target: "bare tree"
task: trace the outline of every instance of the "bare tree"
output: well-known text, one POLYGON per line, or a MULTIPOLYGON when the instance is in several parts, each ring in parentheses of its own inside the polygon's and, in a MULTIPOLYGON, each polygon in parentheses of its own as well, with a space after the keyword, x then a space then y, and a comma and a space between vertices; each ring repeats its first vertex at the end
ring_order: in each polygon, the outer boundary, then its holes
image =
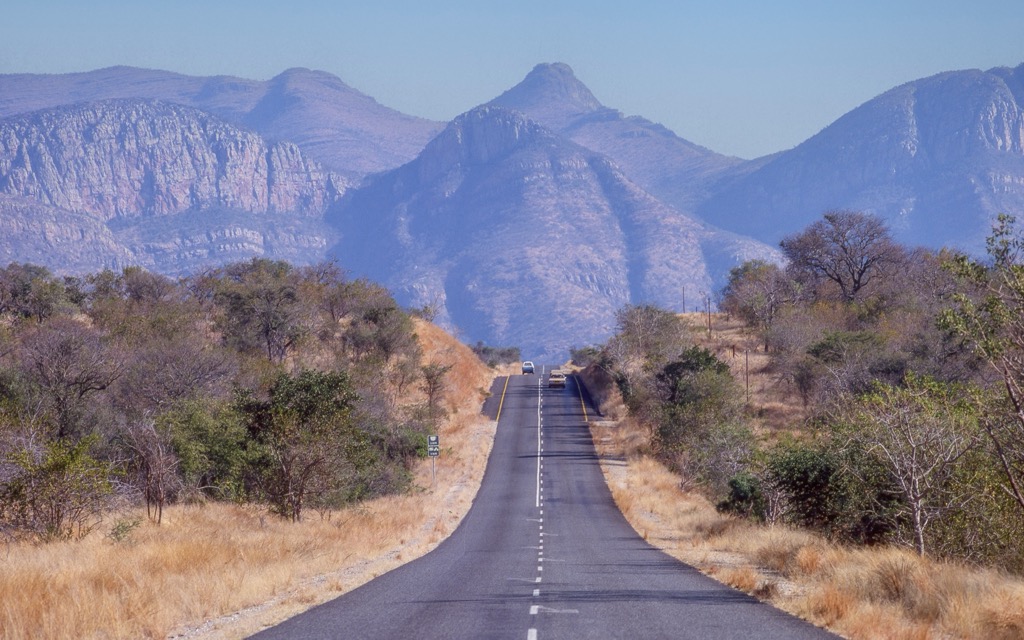
POLYGON ((962 398, 963 394, 936 382, 910 376, 904 389, 881 384, 858 403, 853 439, 859 441, 864 450, 876 455, 885 467, 891 479, 902 495, 904 514, 910 522, 915 550, 922 556, 926 554, 926 533, 931 523, 949 512, 963 507, 973 496, 973 491, 954 482, 956 464, 976 443, 977 425, 970 407, 962 398))
POLYGON ((630 377, 644 368, 657 368, 679 355, 689 344, 689 330, 683 320, 677 315, 669 311, 650 305, 628 305, 617 312, 616 317, 617 325, 615 334, 607 344, 606 348, 616 365, 625 376, 630 377))
POLYGON ((27 335, 23 341, 18 356, 20 366, 30 379, 36 382, 50 400, 57 422, 57 438, 76 435, 80 412, 87 397, 105 389, 121 375, 123 367, 119 352, 105 343, 100 333, 72 319, 58 317, 49 321, 27 335))
POLYGON ((126 297, 131 301, 138 303, 156 302, 171 296, 177 288, 176 283, 165 276, 149 272, 140 267, 134 266, 123 269, 122 281, 126 297))
POLYGON ((128 424, 124 430, 124 441, 132 454, 131 466, 137 474, 139 483, 147 508, 147 515, 158 524, 162 522, 162 512, 165 505, 174 495, 180 486, 180 480, 177 473, 178 459, 173 449, 169 434, 159 431, 152 420, 144 419, 136 422, 128 424))
POLYGON ((790 267, 798 276, 816 281, 823 278, 837 285, 844 300, 853 301, 860 291, 874 279, 899 264, 903 257, 903 249, 892 240, 888 229, 879 217, 860 212, 850 211, 832 211, 825 214, 822 220, 812 223, 805 231, 786 237, 780 244, 790 263, 790 267))
POLYGON ((446 374, 452 369, 454 365, 444 365, 437 363, 432 363, 421 367, 422 377, 421 387, 427 397, 428 418, 431 426, 435 425, 439 414, 440 402, 447 388, 446 374))
POLYGON ((729 282, 723 293, 722 305, 723 309, 742 318, 750 325, 756 328, 765 336, 771 329, 783 306, 796 298, 797 284, 777 265, 759 260, 753 260, 731 270, 729 282))
POLYGON ((117 385, 119 392, 117 396, 119 404, 130 413, 139 414, 163 410, 175 402, 205 395, 222 396, 227 393, 230 376, 236 371, 237 364, 226 349, 208 344, 203 336, 195 333, 176 337, 155 337, 134 350, 126 366, 125 374, 117 385))

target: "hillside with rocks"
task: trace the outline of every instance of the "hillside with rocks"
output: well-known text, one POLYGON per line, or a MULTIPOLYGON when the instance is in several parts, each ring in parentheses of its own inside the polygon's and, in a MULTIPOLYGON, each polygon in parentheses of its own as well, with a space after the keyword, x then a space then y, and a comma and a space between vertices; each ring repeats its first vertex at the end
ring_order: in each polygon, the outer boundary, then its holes
POLYGON ((384 283, 409 305, 434 307, 444 323, 459 328, 469 340, 518 345, 537 358, 565 358, 570 347, 591 344, 612 331, 616 311, 626 304, 655 304, 680 311, 688 295, 693 304, 713 290, 726 262, 731 266, 751 258, 775 259, 774 249, 753 241, 716 230, 667 206, 640 188, 606 157, 567 140, 515 111, 485 105, 460 116, 412 162, 382 176, 346 197, 333 217, 344 237, 333 252, 353 271, 384 283))
POLYGON ((167 102, 199 109, 236 126, 250 130, 270 140, 293 142, 328 169, 355 181, 368 174, 393 168, 413 159, 444 124, 404 114, 379 104, 372 98, 348 86, 340 79, 328 73, 298 68, 290 69, 267 81, 257 81, 227 76, 197 77, 163 71, 123 67, 113 67, 89 72, 57 75, 0 75, 0 118, 74 104, 129 98, 167 102))
POLYGON ((5 260, 41 263, 62 274, 136 265, 178 275, 258 255, 306 264, 334 256, 342 268, 387 282, 403 304, 432 307, 446 325, 468 338, 553 355, 606 337, 621 305, 653 303, 674 309, 694 308, 724 283, 730 268, 753 256, 778 261, 777 241, 833 209, 857 209, 882 216, 904 244, 979 250, 997 212, 1018 213, 1024 205, 1024 67, 957 71, 905 83, 862 105, 792 150, 749 161, 721 155, 650 121, 606 107, 564 64, 540 64, 510 90, 447 125, 398 113, 324 72, 292 68, 265 82, 225 76, 201 77, 127 67, 58 75, 0 74, 0 252, 5 260))
POLYGON ((0 121, 0 188, 4 226, 17 232, 0 238, 1 252, 18 261, 34 260, 59 271, 136 264, 174 274, 263 252, 266 244, 277 244, 276 254, 303 262, 323 252, 331 232, 321 221, 324 210, 346 190, 346 181, 304 156, 295 143, 269 143, 254 133, 240 129, 202 111, 169 103, 124 99, 58 107, 0 121))
POLYGON ((776 242, 788 233, 798 231, 830 209, 850 209, 871 212, 885 219, 902 242, 936 248, 951 246, 980 253, 995 214, 1024 212, 1024 64, 1015 69, 971 70, 944 73, 897 87, 853 110, 815 136, 795 148, 761 161, 756 168, 740 166, 714 186, 714 194, 695 210, 703 218, 728 229, 745 232, 768 242, 776 242))
POLYGON ((682 138, 663 126, 638 116, 627 117, 617 110, 603 106, 566 64, 539 64, 521 82, 489 103, 519 111, 577 143, 611 158, 635 182, 654 196, 683 212, 690 213, 707 195, 711 184, 728 169, 745 163, 740 159, 721 155, 682 138))

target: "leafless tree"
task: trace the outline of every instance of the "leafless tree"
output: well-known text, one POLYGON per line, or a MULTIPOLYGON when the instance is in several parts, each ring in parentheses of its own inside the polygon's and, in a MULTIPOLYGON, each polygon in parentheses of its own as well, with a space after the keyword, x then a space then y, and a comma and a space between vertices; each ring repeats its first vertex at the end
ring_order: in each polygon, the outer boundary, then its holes
POLYGON ((926 532, 932 522, 953 510, 961 508, 972 498, 972 491, 953 482, 957 462, 977 444, 977 426, 970 409, 962 399, 963 395, 936 382, 910 377, 905 388, 881 385, 859 403, 859 413, 855 421, 857 428, 853 436, 865 450, 878 456, 903 498, 905 515, 910 522, 915 550, 922 556, 926 554, 926 532))
POLYGON ((684 321, 677 315, 669 311, 650 305, 633 306, 629 305, 619 310, 616 315, 616 333, 608 343, 606 348, 616 365, 623 374, 630 377, 644 368, 657 368, 680 354, 690 344, 690 332, 684 321))
POLYGON ((729 282, 723 294, 722 306, 725 311, 739 316, 766 336, 772 327, 783 306, 793 301, 797 292, 796 283, 777 265, 754 259, 732 270, 729 282))
POLYGON ((786 237, 780 244, 789 261, 791 270, 800 278, 814 281, 825 279, 839 287, 842 299, 852 301, 872 280, 898 265, 903 260, 904 250, 891 239, 888 227, 876 216, 854 211, 832 211, 800 233, 786 237))
POLYGON ((56 317, 25 336, 18 353, 19 365, 29 378, 36 382, 51 402, 57 421, 57 438, 76 435, 77 422, 83 403, 89 396, 105 389, 121 375, 123 368, 121 355, 118 350, 107 344, 100 333, 70 318, 56 317))
POLYGON ((192 334, 176 337, 155 337, 136 348, 126 366, 125 373, 119 384, 118 403, 131 414, 138 414, 162 410, 175 402, 200 396, 221 396, 226 393, 230 377, 236 370, 237 363, 227 350, 209 344, 201 335, 192 334))
POLYGON ((143 419, 126 425, 124 432, 124 441, 132 454, 131 466, 137 474, 140 488, 146 504, 148 516, 158 524, 162 521, 163 508, 175 494, 180 486, 180 481, 177 473, 178 459, 172 447, 169 434, 158 431, 153 420, 143 419))
POLYGON ((123 270, 122 280, 126 297, 131 301, 137 303, 147 303, 156 302, 171 296, 176 290, 176 283, 163 275, 152 273, 140 267, 128 267, 123 270))
POLYGON ((427 397, 428 416, 431 426, 435 425, 440 412, 440 403, 447 388, 448 381, 446 379, 448 372, 452 369, 452 365, 443 365, 439 363, 432 363, 421 367, 422 377, 421 386, 427 397))

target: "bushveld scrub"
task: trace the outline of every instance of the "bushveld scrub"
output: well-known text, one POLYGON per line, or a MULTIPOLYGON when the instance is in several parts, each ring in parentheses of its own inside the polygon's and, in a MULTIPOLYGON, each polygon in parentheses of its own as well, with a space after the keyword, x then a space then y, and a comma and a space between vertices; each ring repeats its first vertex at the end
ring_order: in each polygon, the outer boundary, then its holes
POLYGON ((615 426, 593 426, 616 498, 639 532, 722 580, 853 637, 1019 637, 1023 634, 1024 510, 1020 496, 1022 352, 1021 327, 1024 231, 1002 216, 989 243, 990 261, 898 246, 877 218, 854 212, 831 212, 803 232, 786 238, 781 245, 790 263, 786 267, 755 262, 733 269, 720 306, 732 316, 684 316, 690 326, 673 337, 685 345, 652 358, 622 339, 637 334, 636 316, 623 311, 616 334, 606 345, 583 350, 591 367, 586 377, 611 414, 627 416, 615 426), (726 372, 732 381, 709 387, 705 377, 726 372), (710 459, 718 477, 693 462, 710 459), (741 412, 728 412, 730 399, 745 404, 741 412))
MULTIPOLYGON (((47 468, 44 446, 26 449, 19 444, 79 442, 108 467, 142 449, 123 425, 105 429, 119 415, 156 415, 145 431, 173 451, 172 477, 159 520, 140 497, 154 474, 146 458, 100 479, 115 481, 115 500, 96 507, 83 527, 75 526, 69 535, 32 534, 18 500, 8 500, 0 536, 0 636, 7 638, 242 637, 358 585, 429 550, 453 529, 472 501, 493 437, 493 424, 479 416, 480 403, 493 375, 469 350, 428 323, 390 311, 389 298, 365 283, 347 283, 305 270, 283 286, 305 287, 305 295, 270 297, 292 329, 264 336, 259 325, 233 323, 193 312, 216 299, 217 275, 196 279, 189 294, 161 279, 161 299, 134 298, 126 284, 142 277, 135 272, 95 279, 88 314, 74 321, 96 328, 105 337, 93 351, 67 350, 69 364, 90 362, 82 354, 105 353, 115 339, 122 376, 106 388, 89 392, 99 401, 64 411, 48 389, 18 370, 5 369, 2 409, 5 465, 0 465, 0 480, 13 493, 47 468), (361 430, 384 461, 355 485, 364 499, 357 501, 330 492, 318 493, 300 513, 278 508, 290 518, 275 515, 274 495, 253 477, 253 457, 272 449, 240 447, 254 433, 244 414, 232 408, 228 379, 254 390, 272 416, 294 427, 323 399, 340 411, 357 413, 361 430), (417 432, 441 435, 443 454, 433 483, 429 463, 417 456, 417 432), (448 382, 434 380, 431 407, 416 370, 432 364, 445 369, 448 382), (154 331, 168 337, 188 357, 138 348, 168 344, 151 338, 154 331), (177 377, 146 376, 154 360, 179 369, 177 377), (230 348, 218 340, 223 332, 238 332, 239 343, 230 348), (80 440, 59 437, 58 432, 91 434, 80 440), (351 373, 346 381, 329 372, 340 369, 351 373), (200 351, 188 351, 192 339, 200 340, 200 351), (356 395, 334 395, 340 385, 356 395), (129 377, 136 389, 118 386, 129 377), (334 285, 346 291, 331 299, 334 285)), ((259 285, 294 272, 278 264, 259 285)), ((246 293, 239 284, 228 293, 246 293)))
POLYGON ((816 534, 782 525, 768 526, 722 513, 702 494, 682 490, 678 476, 645 451, 635 429, 612 422, 590 424, 607 482, 618 505, 636 531, 650 543, 723 582, 806 619, 855 639, 893 638, 902 639, 946 637, 971 638, 1018 638, 1024 635, 1024 580, 998 571, 923 558, 909 550, 890 547, 853 548, 838 544, 816 534))

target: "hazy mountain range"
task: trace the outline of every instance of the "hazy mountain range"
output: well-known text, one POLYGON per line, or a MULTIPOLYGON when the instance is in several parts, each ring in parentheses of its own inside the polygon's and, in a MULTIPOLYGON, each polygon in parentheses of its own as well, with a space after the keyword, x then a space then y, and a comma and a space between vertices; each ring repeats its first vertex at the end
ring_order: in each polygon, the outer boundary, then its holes
POLYGON ((435 307, 441 321, 470 341, 521 346, 532 358, 562 357, 569 347, 601 340, 612 330, 615 310, 630 302, 693 308, 721 285, 732 266, 754 257, 778 261, 777 241, 833 208, 854 208, 882 215, 905 243, 980 250, 994 214, 1020 211, 1024 198, 1024 67, 950 72, 902 85, 862 105, 792 150, 749 161, 722 155, 684 140, 662 126, 603 106, 565 64, 543 64, 509 91, 445 124, 419 119, 386 108, 329 74, 293 68, 266 82, 229 77, 197 77, 124 67, 65 75, 0 75, 0 256, 0 261, 28 261, 71 272, 138 264, 173 275, 256 255, 307 263, 333 256, 354 275, 372 277, 393 289, 404 304, 435 307))

